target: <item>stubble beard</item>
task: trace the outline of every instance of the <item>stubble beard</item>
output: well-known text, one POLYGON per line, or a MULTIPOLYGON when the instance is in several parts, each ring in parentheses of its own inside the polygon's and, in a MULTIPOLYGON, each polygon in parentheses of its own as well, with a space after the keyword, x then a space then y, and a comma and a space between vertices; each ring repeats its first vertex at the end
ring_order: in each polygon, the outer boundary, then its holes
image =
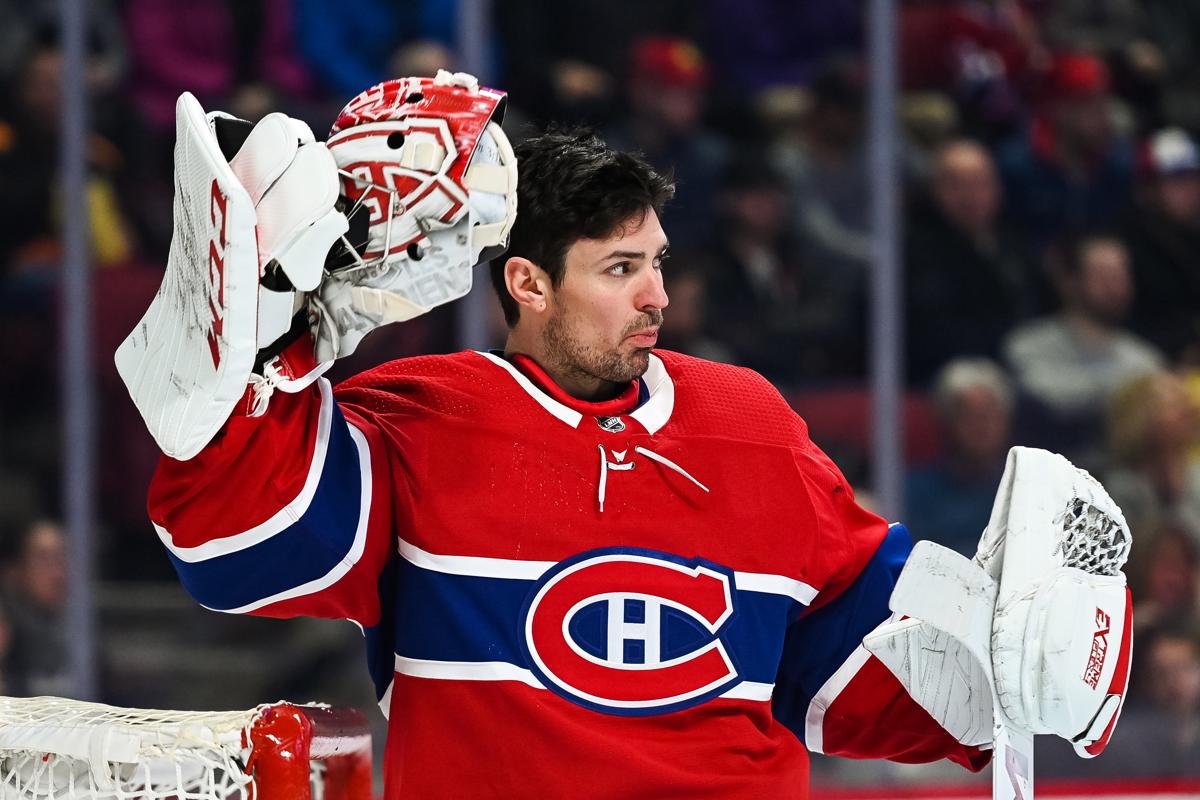
MULTIPOLYGON (((547 322, 544 335, 547 352, 561 372, 576 379, 595 378, 615 384, 625 384, 643 375, 649 367, 649 348, 638 348, 628 355, 622 355, 618 349, 602 350, 581 342, 567 322, 567 311, 560 308, 554 312, 547 322)), ((620 341, 624 341, 627 336, 650 325, 662 325, 662 312, 654 312, 628 326, 622 333, 620 341)))

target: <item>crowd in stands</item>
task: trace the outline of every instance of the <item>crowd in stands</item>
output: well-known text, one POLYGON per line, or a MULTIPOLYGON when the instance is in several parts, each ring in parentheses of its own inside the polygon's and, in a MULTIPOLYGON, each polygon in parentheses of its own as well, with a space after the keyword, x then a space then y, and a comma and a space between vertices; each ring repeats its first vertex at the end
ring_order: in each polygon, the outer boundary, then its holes
MULTIPOLYGON (((1053 448, 1103 478, 1137 534, 1129 570, 1139 616, 1133 693, 1109 763, 1140 774, 1200 774, 1200 168, 1200 4, 1183 0, 902 0, 899 6, 904 294, 908 443, 906 518, 913 533, 970 554, 985 523, 1009 445, 1053 448)), ((551 123, 589 125, 619 147, 636 148, 678 180, 678 194, 662 222, 672 242, 663 346, 759 369, 781 388, 855 483, 865 481, 868 459, 865 410, 855 436, 839 433, 829 391, 865 397, 872 181, 866 151, 865 4, 857 0, 647 0, 643 2, 507 0, 493 4, 482 79, 512 93, 505 126, 515 140, 551 123)), ((103 0, 91 1, 86 75, 91 126, 85 206, 91 226, 101 420, 102 570, 116 580, 170 576, 142 505, 155 452, 112 369, 111 354, 155 291, 171 234, 173 107, 180 91, 193 91, 204 106, 252 119, 278 109, 307 120, 320 137, 346 99, 385 77, 455 68, 456 0, 103 0)), ((38 518, 58 512, 56 294, 63 204, 56 185, 63 62, 53 2, 0 0, 0 362, 0 543, 11 556, 0 596, 0 662, 6 691, 50 691, 57 676, 19 657, 31 627, 44 627, 42 653, 62 646, 41 622, 61 612, 61 532, 38 518)), ((375 333, 339 374, 403 355, 456 349, 454 307, 375 333)))

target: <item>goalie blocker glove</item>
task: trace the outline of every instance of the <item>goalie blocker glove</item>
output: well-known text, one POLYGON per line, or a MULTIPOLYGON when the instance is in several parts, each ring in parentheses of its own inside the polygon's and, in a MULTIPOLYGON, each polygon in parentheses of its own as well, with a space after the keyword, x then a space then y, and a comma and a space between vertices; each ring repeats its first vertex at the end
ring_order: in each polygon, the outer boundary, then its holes
POLYGON ((991 739, 993 704, 998 704, 1013 722, 1031 733, 1054 734, 1071 741, 1080 757, 1091 758, 1104 750, 1118 718, 1127 685, 1131 651, 1131 605, 1123 571, 1132 537, 1119 508, 1095 479, 1057 454, 1016 446, 1010 453, 988 526, 973 561, 929 541, 916 545, 894 590, 890 606, 897 616, 866 637, 863 644, 899 678, 916 701, 953 735, 965 744, 986 744, 991 739))
MULTIPOLYGON (((305 292, 317 289, 327 253, 347 229, 346 217, 334 209, 338 198, 337 172, 332 156, 303 123, 280 114, 270 114, 252 128, 237 147, 242 122, 221 113, 206 114, 192 94, 182 94, 176 107, 174 230, 164 280, 148 311, 116 351, 116 366, 158 446, 166 455, 182 460, 193 457, 214 437, 246 392, 258 352, 288 331, 305 292), (220 127, 225 145, 238 151, 228 162, 216 132, 220 127)), ((293 383, 295 389, 314 380, 324 368, 316 368, 293 383)))
POLYGON ((436 78, 406 78, 378 84, 348 103, 335 122, 329 145, 315 141, 304 123, 273 113, 254 126, 221 113, 206 114, 192 95, 185 93, 177 103, 175 226, 165 279, 148 312, 116 352, 117 368, 158 445, 166 455, 184 461, 202 450, 244 400, 245 413, 261 415, 275 389, 294 393, 309 385, 338 358, 352 353, 366 333, 383 324, 413 318, 470 291, 473 265, 503 252, 516 212, 516 165, 511 146, 499 125, 506 95, 480 87, 472 76, 441 71, 436 78))

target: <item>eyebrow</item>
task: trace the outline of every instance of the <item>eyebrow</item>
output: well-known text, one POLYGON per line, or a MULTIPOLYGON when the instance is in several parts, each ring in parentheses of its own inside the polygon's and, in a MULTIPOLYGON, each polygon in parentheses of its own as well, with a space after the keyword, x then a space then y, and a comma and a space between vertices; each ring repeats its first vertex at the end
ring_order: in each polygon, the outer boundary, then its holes
MULTIPOLYGON (((635 251, 615 250, 602 257, 599 261, 604 261, 613 258, 622 258, 635 260, 647 258, 645 251, 635 251)), ((662 246, 662 248, 656 253, 656 257, 666 252, 669 248, 669 241, 662 246)))

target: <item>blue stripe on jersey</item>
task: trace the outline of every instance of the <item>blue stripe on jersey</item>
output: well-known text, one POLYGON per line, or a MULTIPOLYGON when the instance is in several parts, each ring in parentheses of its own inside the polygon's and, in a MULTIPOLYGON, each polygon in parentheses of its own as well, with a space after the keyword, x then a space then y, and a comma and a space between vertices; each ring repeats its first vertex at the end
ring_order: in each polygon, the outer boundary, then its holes
MULTIPOLYGON (((395 577, 396 569, 395 559, 389 559, 377 582, 381 614, 379 622, 374 626, 363 628, 368 668, 375 690, 377 701, 381 701, 393 679, 395 663, 393 633, 395 629, 394 619, 396 610, 395 591, 396 581, 395 577)), ((385 715, 389 711, 384 709, 385 715)))
POLYGON ((856 649, 862 638, 890 616, 888 602, 900 572, 912 548, 911 536, 902 524, 893 524, 877 550, 855 581, 836 599, 798 620, 788 631, 776 683, 773 706, 774 716, 804 741, 805 718, 811 699, 856 649))
MULTIPOLYGON (((397 586, 395 645, 397 655, 419 660, 461 662, 505 662, 530 670, 523 643, 524 607, 538 581, 523 579, 469 576, 432 571, 400 558, 397 586)), ((777 634, 795 615, 799 604, 788 596, 736 589, 734 600, 735 612, 721 636, 742 681, 773 683, 780 657, 780 639, 777 634)), ((669 609, 663 623, 663 659, 688 653, 705 634, 681 612, 671 618, 669 609)), ((573 638, 596 656, 604 659, 605 608, 596 608, 579 612, 570 626, 573 638)))
POLYGON ((296 522, 263 542, 231 553, 196 562, 185 562, 167 550, 184 588, 201 604, 212 609, 225 611, 240 608, 298 587, 327 575, 351 551, 360 515, 361 479, 358 453, 340 409, 334 404, 328 449, 318 485, 310 505, 296 522))

